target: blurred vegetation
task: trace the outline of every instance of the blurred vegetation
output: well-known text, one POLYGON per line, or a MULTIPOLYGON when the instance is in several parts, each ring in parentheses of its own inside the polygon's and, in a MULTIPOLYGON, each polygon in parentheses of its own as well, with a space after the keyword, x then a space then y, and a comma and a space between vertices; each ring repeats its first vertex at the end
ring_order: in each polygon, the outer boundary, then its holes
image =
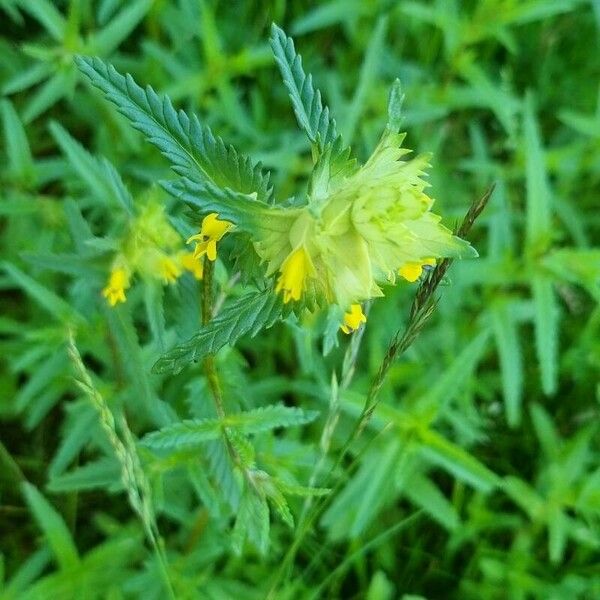
MULTIPOLYGON (((1 101, 0 193, 2 313, 0 323, 0 599, 45 598, 364 598, 591 599, 600 597, 600 445, 598 436, 600 351, 600 4, 595 0, 506 0, 219 2, 204 0, 0 0, 0 81, 1 101), (241 425, 238 453, 250 456, 270 487, 272 511, 243 504, 221 439, 166 452, 139 440, 170 422, 215 417, 206 376, 194 365, 173 376, 150 371, 162 353, 200 329, 199 283, 188 273, 168 287, 145 274, 129 289, 127 303, 111 309, 102 296, 117 243, 146 206, 163 205, 182 243, 194 231, 184 209, 158 183, 172 177, 168 164, 80 74, 73 56, 96 55, 152 87, 268 169, 279 200, 303 193, 312 167, 310 147, 297 127, 267 41, 272 21, 287 30, 335 116, 340 133, 361 159, 367 159, 386 124, 389 87, 399 77, 406 97, 402 110, 409 148, 434 154, 430 191, 446 224, 458 223, 472 202, 495 182, 491 201, 469 236, 481 258, 455 263, 438 292, 437 310, 408 351, 391 366, 376 410, 362 435, 338 460, 395 331, 404 327, 417 286, 401 282, 372 304, 364 335, 345 339, 324 357, 325 317, 319 312, 289 319, 220 351, 216 357, 227 412, 254 411, 261 419, 241 425), (310 497, 307 486, 332 488, 327 496, 310 497), (357 349, 356 368, 346 360, 357 349)), ((227 251, 214 270, 218 302, 241 294, 227 251)))

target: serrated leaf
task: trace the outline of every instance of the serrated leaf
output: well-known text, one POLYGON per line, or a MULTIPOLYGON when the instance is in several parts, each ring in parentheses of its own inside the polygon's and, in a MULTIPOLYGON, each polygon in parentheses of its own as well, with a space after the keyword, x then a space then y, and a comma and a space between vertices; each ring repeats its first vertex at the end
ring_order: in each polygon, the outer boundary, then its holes
POLYGON ((203 442, 217 439, 221 436, 223 424, 221 420, 217 419, 195 419, 193 420, 184 420, 180 422, 165 426, 161 430, 149 433, 142 440, 143 444, 154 449, 170 449, 196 445, 203 442))
POLYGON ((241 501, 232 535, 232 545, 234 552, 238 555, 242 553, 244 541, 247 539, 258 549, 261 554, 265 554, 268 548, 270 523, 269 518, 269 511, 267 501, 265 497, 257 492, 254 488, 247 487, 241 501))
POLYGON ((255 460, 256 452, 254 446, 245 434, 236 428, 227 428, 227 439, 234 451, 237 460, 236 461, 238 467, 245 471, 252 470, 255 468, 255 460))
POLYGON ((389 96, 388 103, 388 122, 387 126, 390 131, 394 133, 398 133, 403 119, 402 108, 405 96, 402 89, 402 85, 400 80, 396 78, 393 83, 389 96))
POLYGON ((350 149, 346 147, 337 132, 335 120, 330 116, 329 108, 323 105, 320 91, 314 88, 311 75, 306 75, 303 69, 301 56, 296 53, 293 40, 287 36, 281 28, 273 24, 271 30, 271 36, 270 43, 284 83, 288 91, 297 120, 299 125, 313 145, 315 163, 329 146, 330 180, 338 181, 355 169, 356 165, 350 154, 350 149))
POLYGON ((247 201, 247 198, 240 198, 239 194, 228 188, 211 187, 209 191, 205 183, 192 181, 187 178, 183 177, 176 180, 166 180, 160 181, 161 187, 172 196, 185 202, 191 207, 196 208, 203 212, 215 212, 219 213, 219 218, 230 221, 236 224, 236 230, 252 232, 257 219, 270 219, 269 208, 263 203, 247 201))
POLYGON ((288 91, 298 123, 307 135, 311 142, 322 147, 338 138, 335 121, 330 116, 329 108, 323 105, 320 91, 314 88, 311 75, 306 75, 303 69, 301 56, 296 53, 293 40, 286 36, 285 32, 276 25, 272 24, 270 41, 274 56, 278 65, 285 85, 288 91))
POLYGON ((41 493, 32 485, 26 482, 22 486, 23 493, 28 504, 39 526, 44 533, 47 540, 61 568, 67 569, 77 566, 79 562, 79 556, 72 537, 62 517, 41 493))
POLYGON ((235 203, 258 202, 265 204, 270 199, 269 175, 263 173, 260 164, 255 164, 248 158, 239 154, 232 146, 227 147, 221 138, 214 136, 209 128, 201 124, 195 115, 189 116, 182 111, 176 111, 168 97, 159 97, 151 87, 141 88, 130 75, 124 76, 97 58, 78 56, 75 60, 78 67, 89 79, 94 86, 98 87, 126 118, 153 143, 172 164, 172 168, 181 176, 201 189, 201 195, 212 201, 213 205, 206 205, 206 210, 235 210, 235 203))
POLYGON ((200 444, 220 437, 225 428, 234 429, 239 435, 247 435, 259 433, 282 427, 289 427, 305 424, 315 419, 319 414, 315 411, 305 411, 299 408, 285 406, 281 404, 263 407, 244 412, 228 415, 221 419, 213 418, 186 420, 165 426, 160 430, 146 435, 142 442, 147 446, 157 449, 169 449, 200 444))
POLYGON ((300 408, 286 406, 282 404, 277 404, 259 408, 226 416, 223 422, 228 427, 233 427, 245 434, 253 434, 283 427, 288 427, 306 424, 316 419, 319 413, 316 411, 306 411, 300 408))
POLYGON ((279 489, 286 494, 296 496, 302 497, 325 496, 331 493, 331 488, 310 487, 292 484, 282 481, 282 480, 273 478, 274 481, 279 489))
POLYGON ((259 472, 262 476, 262 488, 268 500, 275 509, 283 521, 291 528, 294 526, 294 519, 289 507, 288 502, 274 479, 264 472, 259 472))
POLYGON ((261 330, 269 327, 282 317, 285 311, 279 296, 273 293, 271 287, 264 290, 252 292, 231 303, 214 319, 189 340, 168 352, 155 363, 153 371, 157 373, 163 373, 167 372, 178 373, 189 363, 198 360, 208 354, 213 354, 227 344, 232 344, 241 337, 248 333, 253 337, 261 330))

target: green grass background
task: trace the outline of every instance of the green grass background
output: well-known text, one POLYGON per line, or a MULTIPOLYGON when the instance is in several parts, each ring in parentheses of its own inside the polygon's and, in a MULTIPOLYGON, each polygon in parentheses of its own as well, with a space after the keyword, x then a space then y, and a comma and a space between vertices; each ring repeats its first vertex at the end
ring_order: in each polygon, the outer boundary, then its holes
MULTIPOLYGON (((598 437, 600 346, 600 3, 595 0, 343 1, 324 2, 169 0, 0 0, 0 76, 2 131, 0 151, 1 302, 0 329, 0 593, 1 600, 31 598, 166 598, 160 569, 123 490, 118 464, 92 405, 73 383, 73 367, 66 351, 67 331, 75 327, 78 345, 98 390, 138 437, 156 427, 150 410, 160 398, 182 418, 208 414, 206 381, 194 368, 172 377, 150 375, 163 335, 167 346, 187 338, 197 329, 197 289, 190 277, 166 289, 139 282, 122 308, 109 310, 100 295, 110 267, 111 248, 125 222, 99 160, 103 156, 116 167, 137 204, 155 198, 176 215, 182 210, 157 184, 170 175, 167 163, 78 75, 73 54, 96 54, 194 113, 224 139, 270 168, 278 199, 301 192, 311 168, 310 149, 297 127, 267 43, 271 21, 287 29, 335 116, 340 131, 362 159, 367 159, 385 125, 388 92, 396 76, 402 80, 407 147, 434 153, 430 191, 447 225, 457 223, 471 202, 495 182, 493 198, 471 235, 481 258, 453 265, 434 317, 408 352, 393 366, 371 425, 336 476, 335 498, 301 543, 293 566, 277 587, 276 598, 600 599, 600 446, 598 437)), ((269 550, 263 555, 249 542, 239 557, 231 548, 232 517, 213 460, 201 451, 159 457, 139 449, 149 479, 172 582, 177 598, 265 598, 296 532, 272 516, 269 550)), ((332 399, 331 376, 339 368, 347 340, 327 358, 321 352, 320 315, 279 325, 218 354, 228 407, 251 408, 279 401, 322 413, 315 423, 253 438, 258 466, 282 478, 306 485, 321 451, 319 442, 332 399)), ((405 323, 415 286, 400 284, 372 305, 353 383, 339 398, 340 421, 332 439, 332 457, 351 429, 392 334, 405 323)), ((226 284, 228 261, 217 268, 217 283, 226 284)), ((304 500, 292 500, 292 512, 299 517, 304 500)))

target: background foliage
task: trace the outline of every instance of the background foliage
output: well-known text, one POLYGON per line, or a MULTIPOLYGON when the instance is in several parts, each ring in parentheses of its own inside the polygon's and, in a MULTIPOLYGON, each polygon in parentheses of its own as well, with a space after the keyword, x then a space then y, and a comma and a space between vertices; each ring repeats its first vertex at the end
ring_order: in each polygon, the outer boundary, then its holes
MULTIPOLYGON (((363 1, 222 3, 205 0, 0 0, 0 73, 2 133, 0 183, 2 314, 0 318, 0 581, 0 598, 230 598, 297 597, 416 598, 600 598, 600 447, 598 441, 600 342, 600 265, 598 195, 600 179, 600 5, 593 0, 363 1), (357 418, 392 334, 406 322, 415 286, 400 284, 372 306, 352 379, 341 369, 348 338, 324 358, 322 348, 323 315, 292 318, 217 354, 230 428, 239 432, 237 452, 252 462, 271 505, 241 501, 214 420, 207 383, 199 367, 175 375, 150 373, 162 352, 195 333, 200 325, 199 284, 188 274, 169 287, 145 278, 131 288, 127 304, 111 310, 100 294, 110 270, 111 255, 133 212, 152 201, 165 204, 182 239, 193 230, 182 209, 157 183, 172 176, 167 163, 78 72, 73 56, 97 55, 192 112, 237 149, 263 162, 280 199, 302 191, 311 167, 310 148, 297 127, 267 42, 272 20, 292 34, 345 139, 364 160, 384 128, 389 87, 398 76, 405 90, 404 121, 410 148, 435 152, 431 182, 437 210, 452 225, 492 181, 496 191, 471 236, 481 258, 453 265, 434 316, 408 352, 393 365, 369 427, 337 467, 335 458, 357 418), (191 442, 149 432, 190 417, 207 420, 191 442), (320 486, 334 465, 327 501, 304 497, 307 485, 320 486)), ((214 276, 223 299, 240 295, 231 261, 219 262, 214 276)))

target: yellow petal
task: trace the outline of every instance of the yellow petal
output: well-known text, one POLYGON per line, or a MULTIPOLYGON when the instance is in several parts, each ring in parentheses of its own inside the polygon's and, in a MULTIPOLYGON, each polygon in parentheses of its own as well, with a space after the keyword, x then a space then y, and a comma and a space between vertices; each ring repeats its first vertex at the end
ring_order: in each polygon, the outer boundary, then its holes
POLYGON ((367 319, 363 312, 360 304, 352 304, 349 311, 345 313, 343 323, 340 327, 344 333, 349 334, 360 328, 361 324, 366 323, 367 319))
POLYGON ((404 264, 398 271, 399 275, 405 279, 410 282, 414 282, 421 276, 423 269, 422 263, 410 262, 404 264))
POLYGON ((300 247, 287 256, 280 269, 280 273, 275 292, 283 291, 284 304, 292 300, 299 300, 306 286, 306 279, 311 269, 310 257, 304 247, 300 247))
POLYGON ((122 267, 112 269, 107 286, 102 290, 102 294, 107 300, 111 307, 114 307, 117 303, 126 301, 125 290, 130 285, 129 280, 130 276, 128 271, 122 267))

